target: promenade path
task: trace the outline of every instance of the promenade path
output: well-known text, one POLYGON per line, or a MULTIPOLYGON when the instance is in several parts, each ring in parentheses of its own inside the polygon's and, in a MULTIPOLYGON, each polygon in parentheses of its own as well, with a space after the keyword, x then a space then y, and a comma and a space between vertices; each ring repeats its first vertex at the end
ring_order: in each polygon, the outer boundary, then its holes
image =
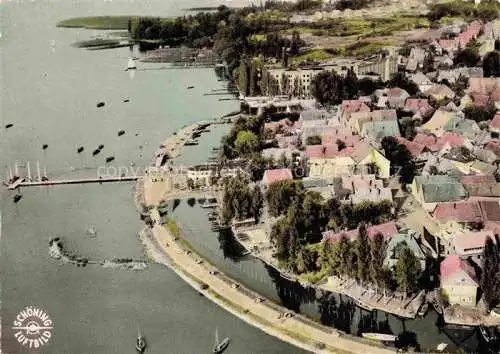
POLYGON ((309 319, 303 318, 300 314, 285 318, 282 314, 290 312, 285 308, 263 302, 257 302, 251 291, 245 289, 240 285, 218 272, 214 274, 215 268, 205 262, 200 262, 200 257, 186 250, 163 225, 155 224, 151 230, 154 240, 171 261, 171 266, 199 282, 209 285, 207 289, 198 289, 201 293, 215 301, 213 296, 215 292, 215 298, 222 299, 218 303, 232 313, 237 312, 238 317, 272 335, 303 348, 318 353, 364 353, 379 354, 394 353, 394 351, 387 348, 369 345, 359 340, 341 334, 332 328, 310 323, 309 319))

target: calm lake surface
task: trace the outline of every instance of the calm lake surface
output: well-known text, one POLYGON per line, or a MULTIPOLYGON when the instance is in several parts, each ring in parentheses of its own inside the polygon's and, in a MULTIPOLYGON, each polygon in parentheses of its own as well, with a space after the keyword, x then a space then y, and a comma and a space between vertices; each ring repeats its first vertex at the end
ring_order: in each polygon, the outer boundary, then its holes
MULTIPOLYGON (((118 168, 143 167, 151 162, 157 146, 170 134, 185 124, 218 116, 239 109, 236 101, 218 101, 219 96, 203 96, 212 90, 225 87, 210 69, 156 70, 158 65, 141 63, 134 74, 124 71, 129 57, 129 48, 99 51, 88 51, 70 46, 76 41, 87 39, 102 32, 79 29, 61 29, 54 27, 57 21, 71 17, 98 15, 140 15, 175 16, 185 7, 213 5, 211 1, 176 1, 166 0, 144 1, 17 1, 0 5, 1 29, 0 47, 2 64, 0 72, 1 121, 0 160, 2 177, 16 161, 25 167, 29 160, 33 175, 37 162, 51 178, 95 176, 99 167, 108 172, 104 159, 110 155, 116 158, 110 166, 118 168), (103 152, 93 158, 92 151, 100 144, 104 144, 103 152), (107 103, 103 108, 95 108, 98 101, 107 103), (75 152, 79 146, 85 146, 82 155, 75 152), (13 128, 4 130, 4 124, 13 123, 13 128), (117 137, 118 130, 125 130, 125 135, 117 137), (42 144, 49 144, 44 152, 42 144)), ((85 268, 59 264, 48 256, 48 242, 53 237, 61 237, 70 250, 84 256, 101 259, 120 257, 146 259, 137 234, 142 226, 133 202, 134 184, 117 184, 68 186, 24 189, 22 200, 15 205, 12 200, 14 193, 1 188, 2 204, 1 272, 3 349, 6 353, 26 352, 12 337, 11 324, 16 314, 26 306, 37 306, 46 310, 54 321, 53 337, 41 353, 133 353, 138 326, 146 336, 150 345, 147 353, 206 353, 211 351, 216 326, 221 336, 231 336, 232 341, 227 353, 298 353, 302 351, 265 334, 237 319, 199 295, 167 268, 153 264, 144 272, 132 272, 89 266, 85 268), (93 239, 85 233, 90 226, 95 226, 98 235, 93 239)), ((275 301, 353 334, 365 331, 409 332, 424 351, 446 342, 451 350, 460 347, 469 352, 482 352, 476 330, 439 329, 437 313, 430 311, 424 319, 406 321, 378 312, 368 313, 354 306, 348 298, 332 296, 317 300, 319 295, 283 280, 257 260, 235 254, 232 236, 211 232, 205 209, 190 206, 184 199, 174 212, 187 237, 201 253, 230 275, 275 301)), ((228 127, 216 127, 209 136, 203 136, 199 146, 187 148, 180 162, 195 163, 204 161, 228 127)))

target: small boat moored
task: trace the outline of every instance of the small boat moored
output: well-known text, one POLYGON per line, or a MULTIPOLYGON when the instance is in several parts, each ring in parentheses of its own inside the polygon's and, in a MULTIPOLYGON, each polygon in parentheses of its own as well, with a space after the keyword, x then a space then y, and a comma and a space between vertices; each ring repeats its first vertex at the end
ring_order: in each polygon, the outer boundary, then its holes
POLYGON ((42 147, 43 150, 46 150, 48 148, 48 144, 43 144, 42 147))
POLYGON ((147 345, 146 342, 145 337, 139 332, 136 341, 136 350, 140 353, 144 353, 145 350, 147 345))
POLYGON ((98 108, 100 108, 106 105, 105 104, 104 102, 98 102, 96 106, 98 108))
POLYGON ((219 354, 225 351, 229 345, 230 339, 231 338, 227 337, 223 340, 220 343, 218 337, 218 331, 216 327, 215 336, 215 344, 213 349, 213 353, 218 354, 219 354))
POLYGON ((103 143, 102 145, 101 143, 98 147, 99 150, 102 150, 104 147, 103 143))
POLYGON ((135 62, 131 57, 128 62, 127 69, 128 70, 133 70, 137 68, 135 62))
POLYGON ((22 198, 22 195, 20 194, 16 194, 13 199, 14 203, 18 203, 22 198))
POLYGON ((94 156, 100 153, 102 151, 99 149, 95 149, 92 154, 94 156))
POLYGON ((125 134, 125 131, 123 130, 119 130, 118 132, 118 136, 121 136, 125 134))
POLYGON ((417 313, 419 315, 417 316, 424 317, 428 310, 428 304, 426 301, 425 304, 424 302, 420 308, 417 313))
POLYGON ((396 340, 397 338, 397 336, 396 335, 377 333, 362 333, 362 337, 375 340, 391 342, 396 340))
POLYGON ((13 127, 13 124, 11 123, 7 124, 5 126, 6 129, 13 127))
POLYGON ((109 156, 111 157, 107 157, 105 161, 106 161, 106 163, 112 162, 115 158, 114 156, 109 156))
POLYGON ((80 153, 84 151, 84 147, 82 146, 80 146, 77 150, 78 153, 80 153))
POLYGON ((187 89, 193 89, 195 87, 193 86, 188 86, 187 89))

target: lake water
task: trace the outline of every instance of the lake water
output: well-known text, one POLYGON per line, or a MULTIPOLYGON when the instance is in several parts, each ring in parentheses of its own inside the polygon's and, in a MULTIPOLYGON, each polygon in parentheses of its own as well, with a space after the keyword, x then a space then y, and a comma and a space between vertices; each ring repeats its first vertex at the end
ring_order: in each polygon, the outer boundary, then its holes
MULTIPOLYGON (((71 47, 75 41, 88 39, 100 32, 80 29, 61 29, 54 27, 57 21, 75 16, 136 14, 166 16, 180 14, 184 7, 211 5, 215 2, 157 0, 153 1, 15 1, 1 4, 1 107, 0 172, 5 172, 17 162, 25 167, 29 161, 34 173, 37 162, 51 178, 74 176, 95 176, 99 167, 106 168, 104 158, 114 156, 113 167, 144 167, 150 163, 157 147, 169 134, 185 124, 222 115, 238 108, 236 101, 218 101, 219 96, 203 96, 212 90, 225 87, 210 69, 167 70, 143 70, 159 67, 152 64, 141 64, 133 76, 124 71, 129 55, 129 49, 90 51, 71 47), (100 143, 105 145, 101 153, 93 158, 92 152, 100 143), (3 125, 13 122, 14 128, 4 130, 3 125), (98 101, 107 103, 103 108, 95 108, 98 101), (82 155, 75 152, 79 146, 85 146, 82 155), (118 130, 125 130, 125 135, 117 137, 118 130), (49 144, 44 152, 42 144, 49 144)), ((132 353, 138 326, 145 333, 150 344, 149 353, 206 353, 213 346, 215 329, 233 339, 227 353, 298 353, 302 351, 265 334, 237 319, 199 295, 167 268, 155 264, 142 272, 130 272, 90 266, 83 268, 59 264, 48 256, 48 242, 53 237, 61 237, 69 249, 81 255, 101 259, 120 257, 146 259, 137 235, 142 226, 133 203, 133 183, 70 186, 24 189, 22 200, 15 205, 12 201, 14 193, 1 188, 2 211, 1 270, 3 348, 6 353, 23 352, 23 348, 12 338, 11 324, 17 312, 30 305, 41 307, 49 313, 54 322, 53 339, 40 351, 44 353, 132 353), (96 226, 97 237, 91 238, 85 234, 88 226, 96 226)), ((334 296, 316 301, 315 294, 282 279, 254 258, 234 255, 231 236, 211 233, 205 210, 182 201, 174 213, 184 229, 186 236, 201 253, 230 275, 271 299, 353 334, 381 330, 379 322, 393 333, 412 332, 423 351, 445 341, 451 350, 460 347, 469 352, 481 351, 475 331, 442 329, 435 325, 439 317, 432 311, 423 319, 406 321, 378 312, 369 314, 358 309, 346 298, 334 296)), ((216 127, 210 136, 203 136, 200 146, 187 148, 180 162, 195 163, 205 160, 227 127, 216 127)))

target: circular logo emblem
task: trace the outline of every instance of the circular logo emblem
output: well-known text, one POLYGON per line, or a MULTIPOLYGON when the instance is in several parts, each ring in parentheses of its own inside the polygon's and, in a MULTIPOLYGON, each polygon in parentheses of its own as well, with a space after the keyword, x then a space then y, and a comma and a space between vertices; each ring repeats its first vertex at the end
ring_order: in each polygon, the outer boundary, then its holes
POLYGON ((39 308, 31 306, 27 306, 21 311, 17 315, 13 323, 12 329, 14 330, 14 336, 19 343, 24 346, 30 348, 38 348, 49 342, 51 335, 51 331, 53 328, 53 322, 45 311, 39 308))

